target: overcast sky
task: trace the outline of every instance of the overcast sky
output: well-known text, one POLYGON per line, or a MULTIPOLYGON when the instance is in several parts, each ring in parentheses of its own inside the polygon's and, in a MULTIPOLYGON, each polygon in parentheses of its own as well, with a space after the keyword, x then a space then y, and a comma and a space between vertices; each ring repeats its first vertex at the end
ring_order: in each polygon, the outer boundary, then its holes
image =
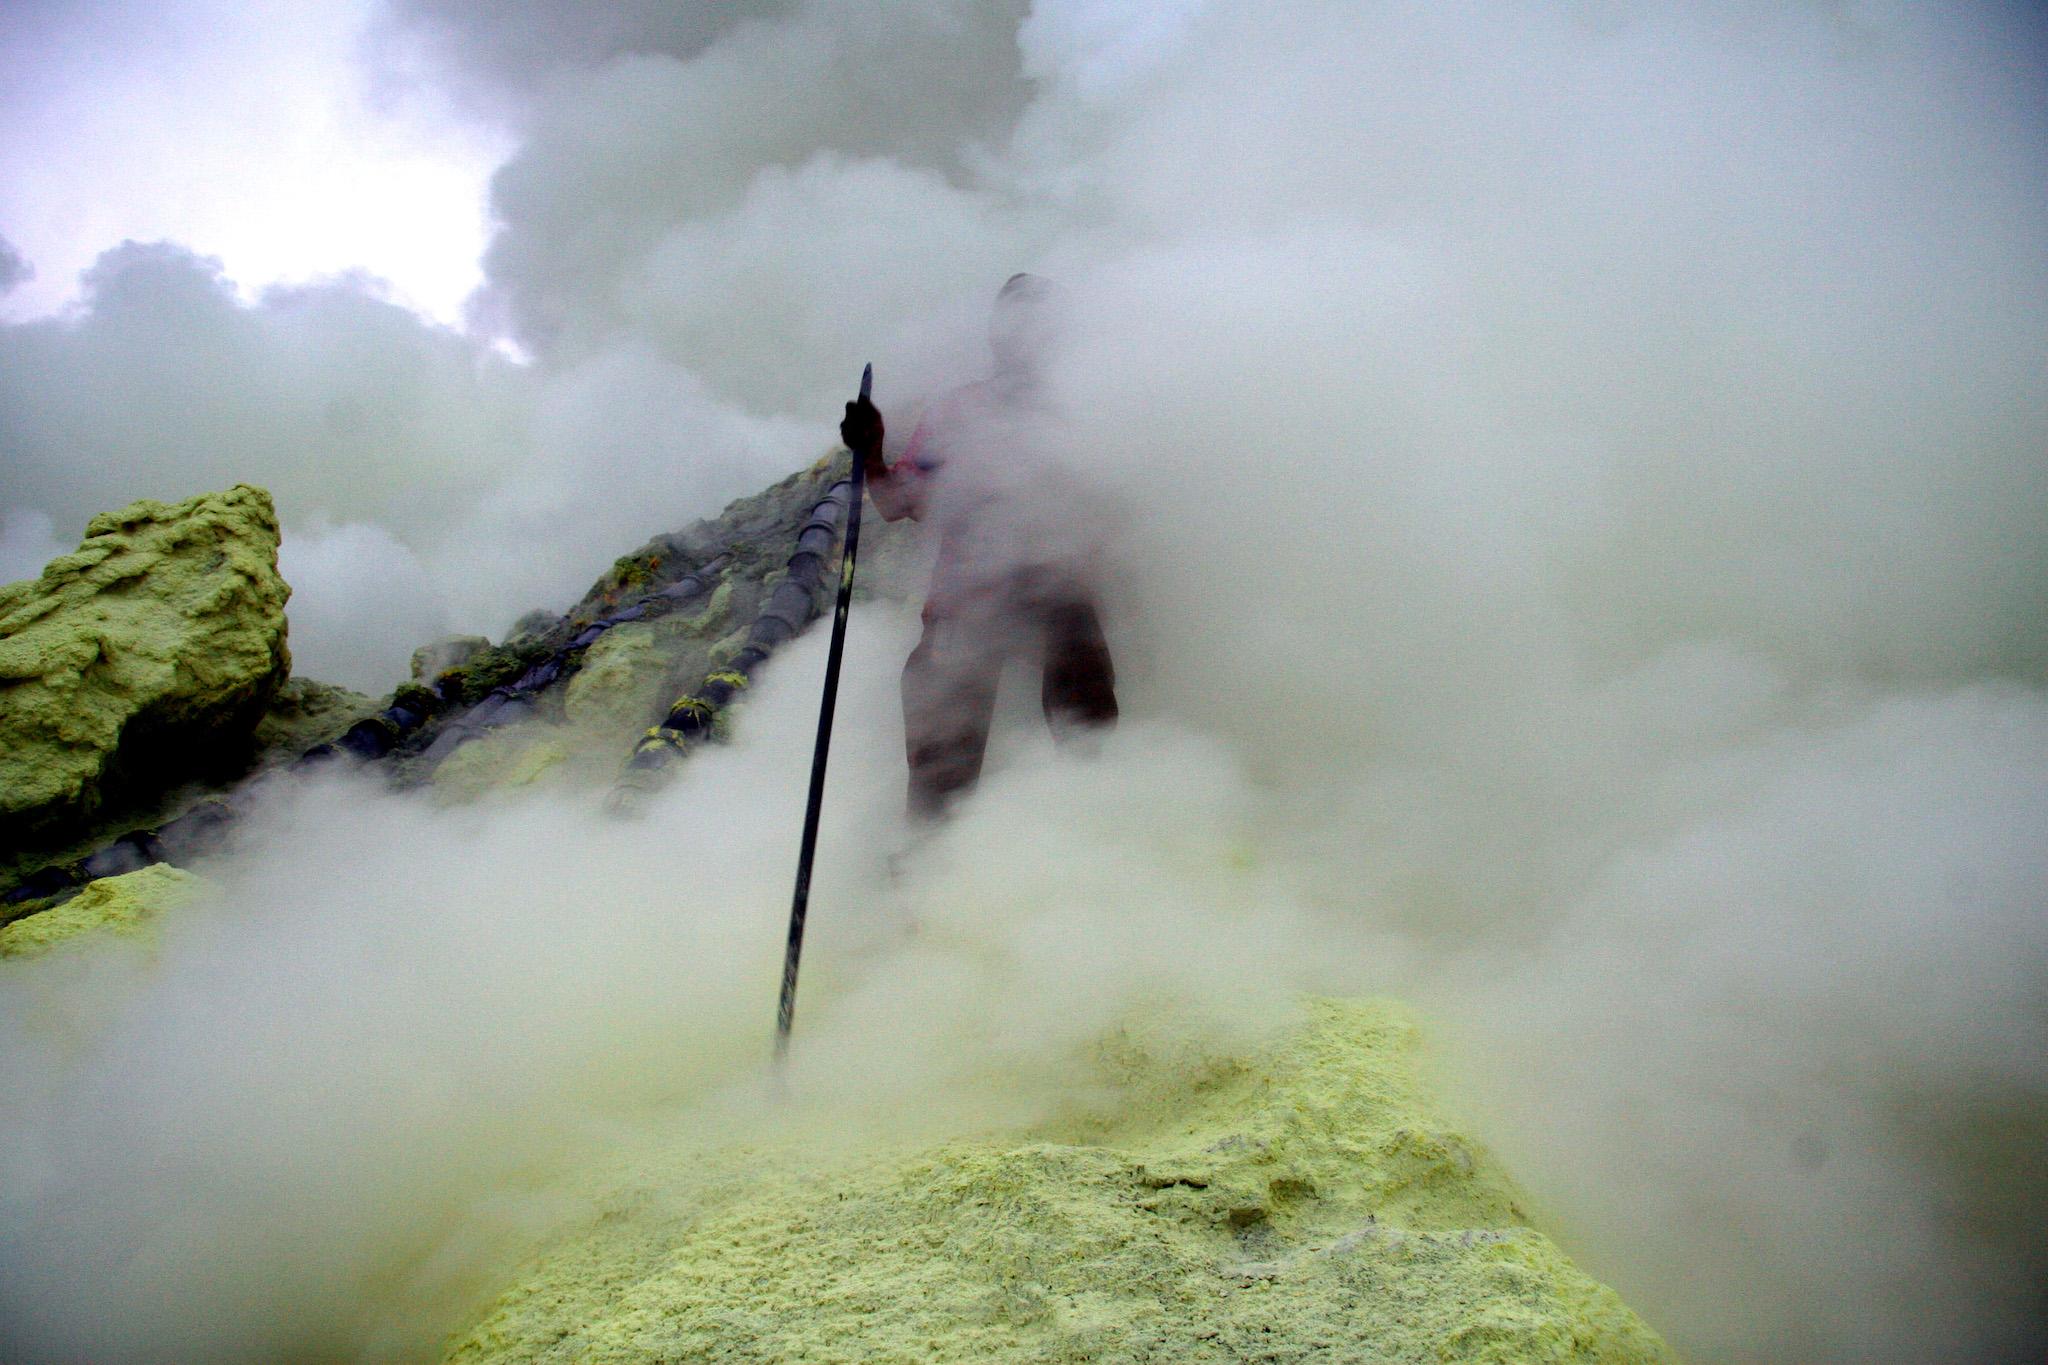
POLYGON ((481 280, 479 261, 487 236, 486 182, 510 141, 479 120, 448 118, 430 98, 409 98, 391 81, 374 79, 359 58, 376 0, 168 0, 161 4, 102 4, 65 0, 17 0, 0 10, 0 224, 0 232, 36 271, 0 304, 9 319, 48 313, 77 296, 77 276, 103 251, 125 239, 171 239, 220 260, 243 291, 348 270, 364 270, 391 283, 397 299, 445 321, 458 319, 461 301, 481 280))

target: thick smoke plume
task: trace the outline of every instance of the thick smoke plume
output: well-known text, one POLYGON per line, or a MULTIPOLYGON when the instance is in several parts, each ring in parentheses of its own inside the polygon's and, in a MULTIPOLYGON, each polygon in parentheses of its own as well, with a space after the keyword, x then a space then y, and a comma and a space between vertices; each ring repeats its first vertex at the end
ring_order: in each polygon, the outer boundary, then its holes
MULTIPOLYGON (((300 525, 300 657, 406 647, 429 620, 495 632, 511 610, 568 596, 612 555, 814 455, 864 359, 892 415, 980 369, 987 298, 1014 268, 1059 278, 1073 314, 1055 373, 1065 465, 1125 518, 1109 594, 1127 721, 1097 758, 1059 756, 1013 714, 982 789, 892 888, 881 875, 901 800, 893 674, 915 626, 879 611, 857 626, 805 1035, 818 1102, 1024 1119, 1062 1103, 1060 1059, 1127 1008, 1166 1002, 1227 1035, 1272 1023, 1290 989, 1400 992, 1437 1017, 1455 1087, 1577 1255, 1698 1361, 2020 1360, 2041 1340, 2048 1017, 2048 695, 2048 224, 2042 26, 2022 6, 1450 6, 943 4, 597 7, 592 18, 414 0, 377 30, 384 68, 516 133, 474 325, 530 359, 517 364, 343 282, 241 304, 189 253, 128 246, 103 259, 81 312, 4 333, 11 547, 128 495, 267 479, 300 525), (419 592, 382 604, 416 562, 419 592)), ((361 783, 282 795, 154 962, 82 958, 0 976, 7 1092, 3 1289, 49 1356, 417 1354, 502 1247, 560 1211, 566 1167, 693 1125, 747 1121, 800 796, 818 641, 779 659, 734 748, 700 758, 644 831, 512 802, 434 814, 361 783), (664 837, 715 808, 716 833, 664 837)))

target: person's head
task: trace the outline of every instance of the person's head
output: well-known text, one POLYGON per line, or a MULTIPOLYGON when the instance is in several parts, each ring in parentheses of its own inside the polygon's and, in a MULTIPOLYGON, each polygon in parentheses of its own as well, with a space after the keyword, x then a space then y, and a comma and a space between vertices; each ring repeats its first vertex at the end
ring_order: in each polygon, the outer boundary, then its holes
POLYGON ((990 321, 990 343, 998 373, 1030 374, 1037 370, 1055 332, 1054 307, 1057 293, 1052 282, 1043 277, 1019 272, 1004 283, 996 298, 990 321))

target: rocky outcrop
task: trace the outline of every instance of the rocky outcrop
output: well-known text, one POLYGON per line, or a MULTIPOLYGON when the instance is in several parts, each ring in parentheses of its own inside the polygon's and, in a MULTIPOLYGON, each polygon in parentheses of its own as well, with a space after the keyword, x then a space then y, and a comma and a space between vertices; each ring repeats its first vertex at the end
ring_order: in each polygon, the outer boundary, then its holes
MULTIPOLYGON (((258 794, 229 784, 257 768, 303 768, 341 760, 382 761, 391 780, 404 787, 432 782, 442 800, 469 801, 500 790, 562 780, 609 781, 650 724, 686 704, 705 719, 691 737, 657 726, 662 736, 701 739, 723 732, 723 704, 747 680, 735 663, 759 664, 768 646, 788 638, 818 606, 823 533, 814 525, 820 500, 845 489, 839 452, 683 531, 657 537, 614 564, 566 614, 530 613, 501 645, 473 636, 438 641, 414 654, 414 677, 381 701, 295 678, 281 687, 254 732, 254 750, 241 765, 158 762, 155 773, 178 786, 151 802, 130 784, 122 804, 12 850, 0 842, 0 907, 50 901, 92 880, 163 860, 180 861, 215 848, 258 794)), ((881 527, 863 570, 863 592, 901 592, 902 540, 881 527)), ((664 742, 662 760, 679 756, 682 747, 664 742)))
POLYGON ((1354 1361, 1649 1365, 1676 1359, 1656 1333, 1528 1223, 1517 1187, 1478 1143, 1446 1119, 1418 1074, 1419 1034, 1408 1014, 1391 1004, 1317 1001, 1300 1031, 1252 1055, 1187 1059, 1185 1047, 1126 1031, 1103 1048, 1092 1078, 1118 1097, 1110 1119, 1014 1136, 828 1157, 843 1135, 764 1149, 690 1150, 636 1172, 448 1346, 450 1365, 538 1362, 776 1361, 1354 1361))
MULTIPOLYGON (((722 715, 778 646, 795 636, 830 598, 824 570, 839 535, 848 494, 844 452, 834 452, 756 495, 731 503, 720 516, 654 539, 620 560, 562 617, 531 616, 501 645, 481 649, 433 677, 431 702, 400 699, 420 721, 341 746, 365 758, 388 758, 399 783, 431 782, 451 800, 475 799, 493 790, 558 780, 609 780, 629 753, 633 759, 615 794, 614 809, 628 809, 690 745, 723 732, 722 715)), ((874 556, 862 564, 864 592, 897 595, 906 577, 905 537, 881 523, 873 532, 874 556)))
POLYGON ((489 639, 478 635, 458 635, 437 640, 414 650, 410 660, 410 675, 414 682, 430 684, 445 671, 463 666, 481 652, 492 648, 489 639))
MULTIPOLYGON (((34 911, 31 907, 68 895, 82 885, 165 860, 182 863, 217 848, 240 812, 259 799, 258 783, 205 783, 196 772, 157 801, 132 800, 86 824, 73 839, 28 847, 12 858, 0 857, 0 921, 34 911)), ((313 679, 293 678, 280 687, 253 730, 250 769, 260 775, 280 768, 306 766, 309 753, 332 752, 334 740, 384 707, 384 702, 313 679)))
POLYGON ((307 678, 294 677, 281 686, 253 730, 260 765, 286 761, 319 744, 333 739, 361 720, 380 711, 384 702, 342 687, 307 678))
POLYGON ((94 518, 78 551, 52 561, 37 579, 0 586, 0 850, 76 828, 106 801, 146 795, 168 785, 247 766, 252 729, 289 673, 284 606, 290 591, 276 570, 279 528, 268 492, 241 485, 172 505, 146 500, 94 518))
POLYGON ((0 958, 34 957, 69 941, 109 934, 136 936, 147 933, 157 916, 187 903, 197 894, 202 881, 192 874, 161 863, 122 875, 98 879, 63 904, 19 919, 0 928, 0 958))

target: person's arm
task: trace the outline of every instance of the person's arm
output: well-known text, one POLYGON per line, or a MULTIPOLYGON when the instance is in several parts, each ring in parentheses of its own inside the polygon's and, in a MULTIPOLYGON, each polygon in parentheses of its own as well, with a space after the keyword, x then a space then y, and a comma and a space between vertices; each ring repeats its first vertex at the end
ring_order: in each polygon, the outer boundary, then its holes
POLYGON ((866 398, 847 405, 847 414, 840 431, 848 446, 863 460, 866 487, 877 510, 886 520, 923 519, 928 500, 927 483, 934 466, 930 460, 929 415, 918 423, 905 450, 892 467, 883 457, 884 425, 880 412, 866 398))
POLYGON ((887 520, 894 521, 907 517, 921 522, 927 509, 930 476, 935 466, 930 463, 929 417, 919 422, 902 454, 892 466, 883 466, 879 452, 872 456, 867 467, 867 486, 876 508, 887 520))

